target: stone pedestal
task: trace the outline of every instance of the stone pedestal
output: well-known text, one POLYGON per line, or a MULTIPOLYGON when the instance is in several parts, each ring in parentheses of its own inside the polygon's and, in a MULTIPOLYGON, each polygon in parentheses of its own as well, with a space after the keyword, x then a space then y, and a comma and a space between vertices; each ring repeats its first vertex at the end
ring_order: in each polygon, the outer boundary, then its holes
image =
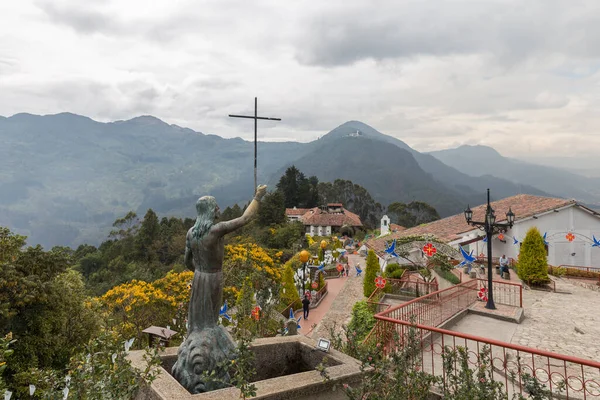
MULTIPOLYGON (((316 349, 316 342, 304 336, 292 336, 257 339, 252 345, 256 358, 256 374, 254 383, 257 389, 257 396, 252 399, 267 399, 271 400, 282 399, 309 400, 324 399, 341 400, 347 398, 341 389, 333 390, 334 385, 348 384, 352 386, 361 382, 364 374, 360 369, 360 362, 344 354, 332 349, 328 354, 316 349), (325 363, 330 379, 326 382, 315 367, 322 362, 324 357, 328 358, 325 363)), ((201 400, 238 399, 240 392, 238 388, 227 388, 199 394, 192 394, 187 390, 169 373, 177 358, 177 348, 166 348, 161 355, 163 368, 157 379, 150 385, 144 385, 135 400, 201 400)), ((135 367, 143 369, 145 365, 143 358, 144 351, 132 351, 129 357, 135 367)))

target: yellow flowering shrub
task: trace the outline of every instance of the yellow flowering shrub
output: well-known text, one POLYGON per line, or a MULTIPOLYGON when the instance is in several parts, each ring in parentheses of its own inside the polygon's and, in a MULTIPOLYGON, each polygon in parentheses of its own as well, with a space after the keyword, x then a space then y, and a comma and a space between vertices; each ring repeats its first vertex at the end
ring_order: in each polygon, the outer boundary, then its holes
POLYGON ((114 327, 117 332, 125 337, 135 337, 141 340, 142 330, 151 326, 170 326, 182 333, 185 328, 185 319, 187 314, 190 292, 190 287, 193 277, 193 272, 186 271, 180 273, 170 272, 164 277, 151 283, 135 280, 115 287, 99 298, 95 299, 100 305, 106 316, 114 323, 114 327), (173 319, 177 321, 173 324, 173 319))

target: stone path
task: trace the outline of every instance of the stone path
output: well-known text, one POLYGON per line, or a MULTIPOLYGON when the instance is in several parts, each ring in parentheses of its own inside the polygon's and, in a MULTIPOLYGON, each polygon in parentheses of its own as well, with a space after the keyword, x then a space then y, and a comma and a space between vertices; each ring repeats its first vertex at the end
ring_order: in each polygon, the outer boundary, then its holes
POLYGON ((600 307, 600 292, 584 288, 570 283, 566 279, 555 279, 557 293, 532 290, 525 290, 523 295, 525 318, 523 322, 518 326, 511 342, 513 343, 568 355, 594 360, 600 360, 600 315, 598 311, 600 307))
POLYGON ((349 255, 350 277, 344 278, 338 278, 337 280, 343 281, 344 285, 323 315, 319 321, 314 320, 317 324, 314 330, 310 333, 310 337, 314 339, 323 338, 329 338, 329 328, 336 324, 337 331, 341 331, 342 325, 346 325, 350 322, 352 307, 356 302, 364 299, 363 292, 363 281, 364 271, 366 267, 365 258, 357 255, 349 255), (358 261, 363 271, 362 277, 357 278, 354 267, 358 261))

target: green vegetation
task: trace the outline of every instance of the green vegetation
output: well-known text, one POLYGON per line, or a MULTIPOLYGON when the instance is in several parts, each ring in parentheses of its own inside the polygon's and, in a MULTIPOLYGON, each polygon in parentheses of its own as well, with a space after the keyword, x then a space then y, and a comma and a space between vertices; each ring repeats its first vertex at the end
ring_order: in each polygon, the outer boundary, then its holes
POLYGON ((319 206, 318 179, 315 175, 308 178, 294 166, 287 168, 284 174, 277 184, 277 191, 281 193, 284 199, 284 207, 289 208, 295 207, 302 208, 310 208, 319 206))
POLYGON ((376 202, 365 188, 349 180, 337 179, 332 183, 328 182, 319 182, 318 187, 319 198, 321 204, 341 202, 345 208, 357 214, 366 228, 374 228, 379 226, 381 216, 383 212, 383 208, 380 203, 376 202))
POLYGON ((435 208, 424 202, 418 201, 413 201, 407 204, 398 202, 391 203, 388 207, 387 214, 390 218, 391 222, 407 228, 413 227, 440 219, 439 215, 435 208))
POLYGON ((396 263, 391 263, 386 266, 384 273, 385 278, 396 279, 400 279, 404 273, 405 269, 400 267, 400 265, 396 263))
POLYGON ((519 256, 517 268, 517 272, 520 279, 529 284, 544 284, 549 282, 546 251, 544 241, 540 233, 536 227, 532 227, 528 231, 522 244, 519 256))
POLYGON ((363 292, 364 296, 368 298, 373 292, 376 288, 375 284, 375 280, 378 275, 380 271, 380 267, 378 259, 374 251, 371 249, 368 253, 366 261, 366 267, 364 280, 363 285, 363 292))
POLYGON ((448 270, 442 269, 442 267, 434 267, 435 272, 441 277, 445 279, 453 284, 459 284, 460 282, 460 278, 459 278, 450 271, 448 270))
POLYGON ((376 321, 373 313, 370 307, 364 299, 355 303, 352 309, 351 320, 348 326, 349 331, 356 336, 354 340, 360 341, 364 339, 373 328, 376 321))

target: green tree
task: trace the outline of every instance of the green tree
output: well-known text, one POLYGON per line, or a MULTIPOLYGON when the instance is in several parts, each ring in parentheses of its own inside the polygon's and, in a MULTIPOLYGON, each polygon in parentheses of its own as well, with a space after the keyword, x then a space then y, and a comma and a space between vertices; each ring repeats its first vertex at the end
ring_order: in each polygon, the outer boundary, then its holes
POLYGON ((257 221, 260 226, 268 226, 281 224, 286 221, 284 201, 283 193, 276 191, 265 194, 261 202, 261 205, 258 210, 257 221))
POLYGON ((414 201, 413 202, 406 204, 398 202, 391 203, 388 207, 387 212, 392 222, 408 228, 440 219, 439 215, 435 208, 424 202, 414 201))
POLYGON ((300 297, 294 281, 294 271, 290 262, 284 267, 283 278, 283 282, 281 292, 281 301, 286 305, 288 305, 295 301, 300 301, 300 297))
POLYGON ((345 208, 359 215, 363 224, 368 228, 372 228, 378 226, 383 212, 383 208, 380 203, 376 202, 365 188, 348 180, 336 179, 333 183, 325 182, 318 183, 318 191, 321 205, 334 202, 341 202, 345 208))
POLYGON ((318 205, 318 178, 314 176, 308 178, 294 166, 287 168, 284 174, 280 179, 276 186, 278 191, 281 192, 284 197, 284 203, 287 208, 297 207, 304 208, 311 208, 318 205))
POLYGON ((519 278, 529 284, 543 284, 549 282, 548 274, 546 250, 543 238, 536 227, 532 227, 528 231, 521 247, 519 257, 517 270, 519 278))
POLYGON ((139 260, 148 262, 154 259, 156 255, 153 246, 154 242, 159 238, 160 230, 161 229, 157 215, 152 209, 148 209, 143 219, 135 238, 136 250, 137 254, 136 258, 139 260))
POLYGON ((372 294, 376 287, 375 284, 375 280, 380 270, 380 267, 378 259, 374 251, 371 249, 368 253, 366 263, 366 268, 364 280, 363 293, 365 297, 369 297, 372 294))
POLYGON ((11 375, 29 368, 64 368, 77 347, 86 343, 97 328, 97 317, 86 305, 85 287, 80 274, 69 267, 72 263, 70 254, 62 249, 56 249, 46 252, 39 246, 20 249, 24 243, 24 238, 2 228, 0 232, 0 239, 7 244, 6 248, 8 257, 0 255, 0 321, 1 333, 12 332, 16 341, 13 347, 15 351, 9 370, 11 375))

